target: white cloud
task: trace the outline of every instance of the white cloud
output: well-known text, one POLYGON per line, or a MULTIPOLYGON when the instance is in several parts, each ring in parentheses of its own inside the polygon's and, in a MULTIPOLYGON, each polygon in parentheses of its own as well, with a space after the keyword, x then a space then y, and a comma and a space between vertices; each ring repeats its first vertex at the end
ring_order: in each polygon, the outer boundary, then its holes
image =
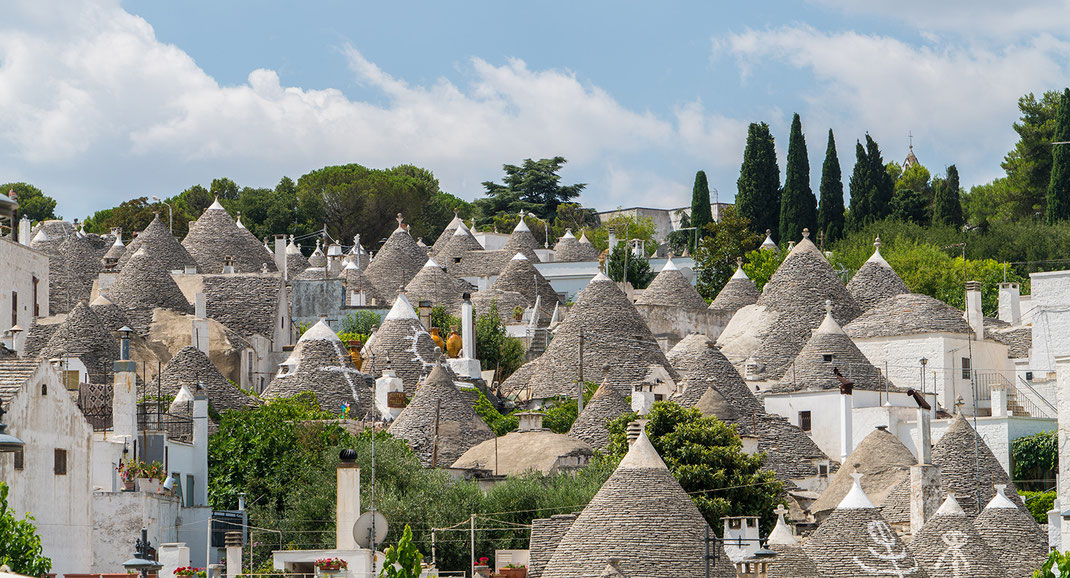
MULTIPOLYGON (((158 41, 151 25, 112 2, 88 2, 43 10, 31 1, 0 22, 0 160, 0 170, 10 178, 32 179, 60 200, 61 211, 71 217, 143 194, 168 193, 225 174, 244 184, 271 185, 285 173, 293 177, 330 163, 355 162, 378 167, 414 162, 434 170, 446 190, 470 198, 480 195, 479 181, 500 177, 500 164, 559 154, 569 159, 568 174, 599 175, 652 153, 681 154, 737 164, 742 123, 717 115, 707 115, 698 103, 682 106, 673 118, 662 119, 647 111, 630 110, 601 88, 583 82, 567 70, 533 70, 515 58, 499 66, 475 57, 468 62, 470 84, 461 86, 443 77, 426 86, 414 86, 380 68, 351 46, 343 47, 352 75, 381 96, 375 103, 353 100, 337 89, 312 90, 285 85, 274 70, 254 69, 243 84, 223 87, 181 49, 158 41)), ((629 198, 665 186, 675 195, 679 184, 634 166, 637 174, 650 173, 619 191, 593 183, 587 201, 601 207, 604 197, 629 198)))
POLYGON ((851 154, 844 137, 860 137, 865 131, 898 144, 910 129, 935 157, 968 166, 969 182, 981 182, 998 175, 999 167, 994 163, 1017 139, 1010 126, 1018 118, 1017 99, 1026 93, 1061 87, 1067 77, 1070 43, 1046 34, 997 46, 943 42, 915 45, 892 37, 851 32, 827 33, 803 24, 764 30, 750 30, 718 39, 723 53, 736 57, 743 74, 751 74, 768 62, 784 64, 812 74, 812 86, 799 91, 808 108, 803 113, 804 127, 834 127, 840 140, 841 161, 851 166, 851 154))
POLYGON ((815 4, 822 5, 854 15, 870 15, 903 22, 923 31, 944 31, 964 36, 993 37, 1012 37, 1023 33, 1030 34, 1043 32, 1064 33, 1070 25, 1070 8, 1065 0, 1031 0, 1025 1, 983 0, 810 0, 815 4))

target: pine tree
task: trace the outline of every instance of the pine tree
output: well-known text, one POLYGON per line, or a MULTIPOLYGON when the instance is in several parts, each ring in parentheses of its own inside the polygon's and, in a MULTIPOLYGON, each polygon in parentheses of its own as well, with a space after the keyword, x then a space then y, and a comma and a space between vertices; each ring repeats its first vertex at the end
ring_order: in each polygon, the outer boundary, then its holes
POLYGON ((737 185, 736 205, 738 214, 748 220, 753 231, 763 235, 768 228, 776 235, 779 230, 780 192, 780 175, 777 163, 773 138, 766 123, 750 123, 739 179, 737 185))
POLYGON ((817 226, 817 202, 810 186, 810 169, 805 139, 801 129, 800 116, 796 113, 793 118, 790 135, 784 186, 781 195, 780 218, 780 240, 801 240, 803 229, 807 229, 816 236, 817 226))
MULTIPOLYGON (((1049 224, 1070 219, 1070 150, 1066 144, 1057 144, 1052 147, 1052 153, 1053 157, 1051 175, 1046 198, 1046 217, 1049 224)), ((1055 119, 1055 127, 1052 142, 1063 142, 1070 141, 1070 88, 1064 90, 1060 99, 1055 119)))
POLYGON ((851 206, 850 216, 852 228, 857 229, 870 222, 882 219, 890 215, 892 211, 891 202, 894 192, 894 183, 886 169, 877 143, 867 133, 865 149, 861 144, 856 142, 856 162, 850 182, 851 206))
POLYGON ((952 165, 947 168, 947 177, 937 184, 933 204, 933 223, 961 227, 964 223, 960 197, 959 177, 956 165, 952 165))
POLYGON ((838 159, 833 132, 830 128, 826 153, 822 169, 822 176, 820 188, 820 204, 818 214, 818 229, 825 232, 826 242, 830 243, 840 238, 843 234, 845 217, 845 210, 841 169, 838 159))
POLYGON ((690 222, 690 226, 695 227, 699 237, 705 236, 705 228, 707 224, 713 221, 711 209, 710 194, 707 178, 704 171, 700 170, 696 174, 692 198, 690 222))
POLYGON ((866 140, 867 157, 870 167, 873 191, 870 201, 870 213, 872 221, 879 220, 891 215, 891 201, 894 194, 894 182, 888 173, 877 143, 867 133, 866 140))
POLYGON ((873 184, 870 175, 868 157, 865 149, 860 142, 856 140, 856 160, 849 183, 850 197, 850 221, 853 229, 860 228, 864 223, 864 217, 870 213, 870 208, 873 184))

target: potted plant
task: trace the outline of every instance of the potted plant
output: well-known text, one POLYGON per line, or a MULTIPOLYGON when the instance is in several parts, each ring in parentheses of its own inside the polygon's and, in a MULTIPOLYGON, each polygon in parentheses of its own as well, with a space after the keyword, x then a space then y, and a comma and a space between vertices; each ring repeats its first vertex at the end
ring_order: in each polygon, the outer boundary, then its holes
POLYGON ((129 460, 121 460, 118 466, 116 466, 116 470, 119 476, 123 486, 122 491, 135 491, 135 482, 139 469, 133 461, 129 460))
POLYGON ((131 469, 136 468, 137 491, 156 493, 160 490, 164 476, 164 471, 161 462, 155 461, 148 463, 136 459, 131 465, 131 469))
POLYGON ((191 578, 206 578, 206 569, 189 566, 176 568, 173 572, 174 576, 179 576, 191 578))
POLYGON ((326 576, 340 576, 346 574, 348 563, 346 560, 339 558, 324 558, 316 560, 314 564, 317 575, 326 576))
POLYGON ((527 574, 527 568, 523 565, 508 564, 502 568, 500 572, 503 578, 526 578, 527 574))

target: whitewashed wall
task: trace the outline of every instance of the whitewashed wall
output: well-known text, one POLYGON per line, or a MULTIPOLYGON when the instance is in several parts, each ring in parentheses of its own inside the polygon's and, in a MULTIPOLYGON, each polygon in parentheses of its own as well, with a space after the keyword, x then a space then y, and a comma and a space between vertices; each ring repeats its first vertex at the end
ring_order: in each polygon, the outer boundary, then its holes
POLYGON ((17 324, 25 331, 17 338, 16 349, 22 351, 25 341, 25 336, 34 318, 33 285, 32 281, 35 276, 38 280, 37 302, 41 318, 49 315, 49 273, 48 256, 5 237, 0 237, 0 271, 4 271, 0 278, 0 336, 11 327, 12 291, 17 292, 18 298, 17 324))

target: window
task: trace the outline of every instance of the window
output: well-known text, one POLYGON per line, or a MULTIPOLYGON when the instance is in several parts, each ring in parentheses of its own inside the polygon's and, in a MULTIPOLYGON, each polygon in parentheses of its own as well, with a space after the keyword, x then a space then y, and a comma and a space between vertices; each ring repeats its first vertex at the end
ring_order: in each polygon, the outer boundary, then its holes
POLYGON ((185 494, 186 507, 194 507, 194 485, 195 479, 192 474, 187 474, 186 478, 186 482, 184 496, 185 494))
POLYGON ((800 429, 807 432, 811 431, 811 411, 801 411, 798 413, 799 425, 800 429))
POLYGON ((32 278, 32 289, 33 311, 33 317, 39 317, 40 315, 39 295, 38 290, 39 279, 34 275, 32 278))
POLYGON ((962 362, 962 379, 970 379, 971 373, 971 363, 970 358, 966 357, 961 358, 962 362))
POLYGON ((54 451, 54 475, 66 475, 67 471, 67 450, 56 448, 54 451))
POLYGON ((12 291, 11 298, 11 326, 17 325, 18 294, 16 291, 12 291))
POLYGON ((833 360, 833 354, 823 354, 823 361, 827 363, 831 363, 833 360))
POLYGON ((24 454, 22 448, 15 450, 14 455, 14 470, 23 470, 24 466, 24 454))
POLYGON ((664 401, 664 395, 662 394, 655 394, 654 396, 654 400, 657 401, 664 401))
POLYGON ((47 396, 47 384, 42 382, 41 387, 41 395, 43 396, 47 396))
POLYGON ((824 478, 828 477, 829 470, 829 466, 826 462, 818 466, 819 477, 824 478))

